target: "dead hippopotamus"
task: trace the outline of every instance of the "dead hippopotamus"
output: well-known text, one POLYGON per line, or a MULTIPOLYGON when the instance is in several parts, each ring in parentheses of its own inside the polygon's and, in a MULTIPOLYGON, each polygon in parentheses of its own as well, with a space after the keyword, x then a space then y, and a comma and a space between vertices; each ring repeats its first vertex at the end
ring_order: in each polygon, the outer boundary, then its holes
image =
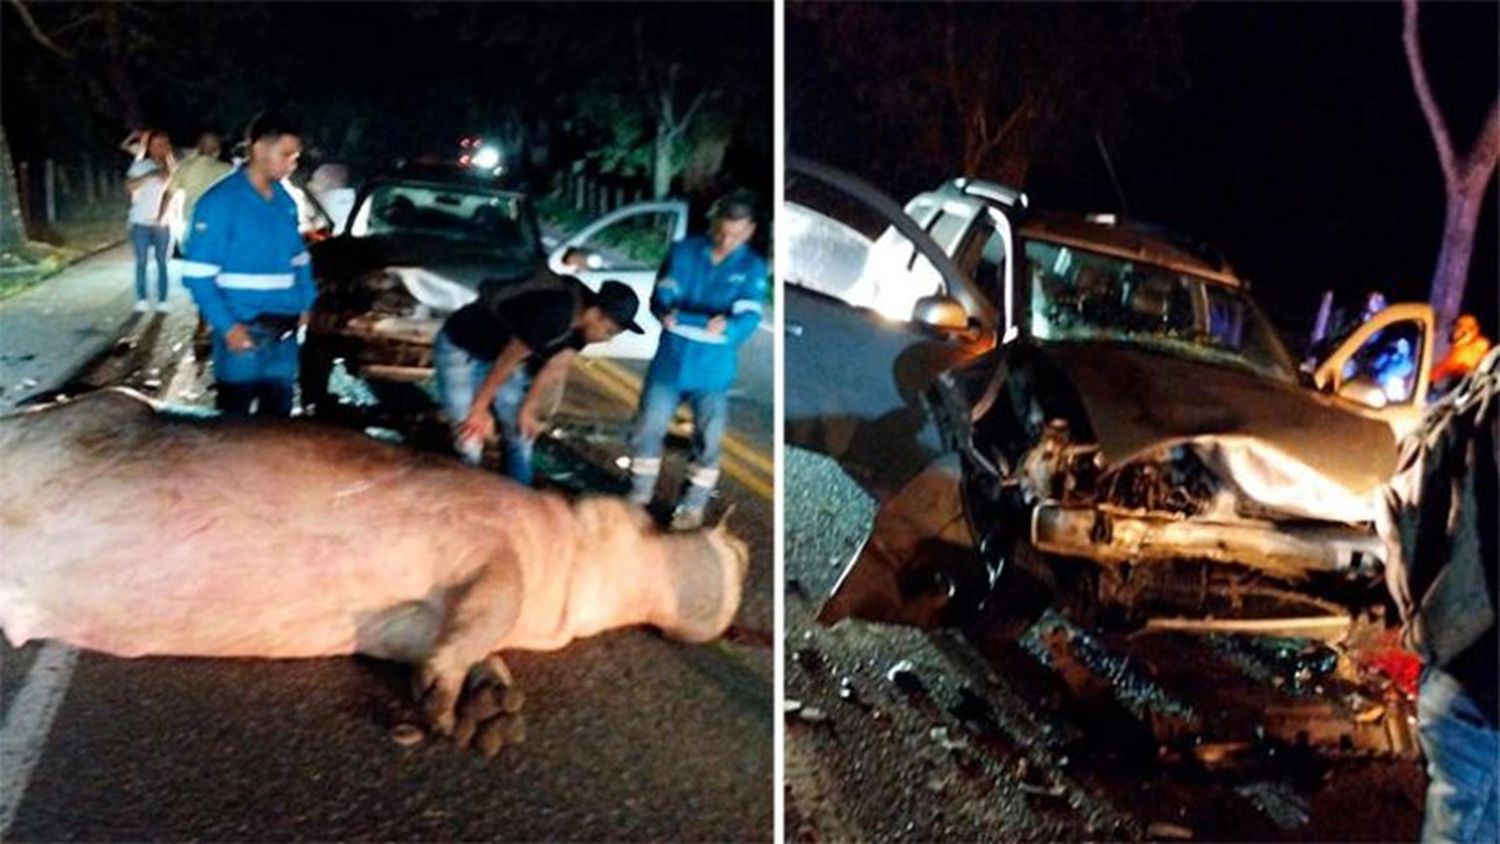
POLYGON ((685 641, 702 642, 721 635, 737 610, 749 559, 745 544, 721 529, 664 535, 638 509, 616 498, 587 497, 572 502, 442 458, 380 443, 350 431, 296 423, 193 418, 164 411, 127 390, 109 390, 0 419, 0 628, 14 645, 45 637, 120 656, 311 657, 360 653, 416 666, 419 695, 435 729, 465 744, 477 734, 487 753, 518 728, 519 697, 497 652, 509 649, 551 650, 605 630, 645 623, 685 641))

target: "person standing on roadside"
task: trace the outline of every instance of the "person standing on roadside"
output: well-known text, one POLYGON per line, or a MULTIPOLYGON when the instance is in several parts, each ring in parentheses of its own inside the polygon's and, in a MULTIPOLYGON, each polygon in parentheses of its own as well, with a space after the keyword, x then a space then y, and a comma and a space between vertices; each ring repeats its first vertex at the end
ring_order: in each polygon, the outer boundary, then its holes
POLYGON ((183 270, 184 282, 211 328, 213 364, 217 389, 217 406, 227 414, 289 416, 292 412, 299 361, 298 329, 307 322, 316 294, 308 253, 299 234, 297 206, 280 182, 296 168, 301 151, 300 131, 290 118, 268 111, 253 118, 247 130, 248 162, 208 188, 195 207, 183 270))
POLYGON ((148 262, 154 250, 157 275, 157 309, 167 311, 168 278, 167 263, 171 242, 170 230, 162 216, 166 185, 174 169, 174 159, 170 139, 165 132, 144 129, 139 140, 144 153, 127 168, 125 184, 130 200, 128 216, 129 234, 135 260, 135 312, 142 313, 151 309, 147 281, 148 262))
POLYGON ((651 503, 661 468, 665 437, 678 406, 686 401, 693 411, 694 433, 686 487, 670 521, 674 531, 699 527, 720 474, 719 463, 722 439, 728 424, 728 392, 736 377, 739 347, 753 334, 760 322, 767 291, 767 267, 764 259, 748 245, 756 229, 755 203, 749 193, 735 192, 721 198, 710 208, 710 235, 685 238, 673 245, 652 296, 651 309, 664 326, 660 342, 645 379, 631 443, 631 500, 643 506, 651 503))
MULTIPOLYGON (((232 167, 220 158, 222 149, 219 134, 210 130, 201 133, 194 153, 175 169, 167 183, 161 206, 161 216, 165 219, 175 219, 179 216, 172 212, 172 205, 180 198, 180 219, 185 223, 191 220, 198 200, 218 180, 232 171, 232 167)), ((184 248, 191 231, 183 231, 179 240, 184 248)))

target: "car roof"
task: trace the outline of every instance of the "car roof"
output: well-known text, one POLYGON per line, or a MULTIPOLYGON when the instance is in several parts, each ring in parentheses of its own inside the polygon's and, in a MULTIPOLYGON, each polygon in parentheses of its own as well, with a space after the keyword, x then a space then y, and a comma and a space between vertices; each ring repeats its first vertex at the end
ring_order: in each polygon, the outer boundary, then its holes
POLYGON ((1041 212, 1027 216, 1020 230, 1022 236, 1070 245, 1079 248, 1127 258, 1139 259, 1236 287, 1244 284, 1224 257, 1211 247, 1165 228, 1136 221, 1060 212, 1041 212))

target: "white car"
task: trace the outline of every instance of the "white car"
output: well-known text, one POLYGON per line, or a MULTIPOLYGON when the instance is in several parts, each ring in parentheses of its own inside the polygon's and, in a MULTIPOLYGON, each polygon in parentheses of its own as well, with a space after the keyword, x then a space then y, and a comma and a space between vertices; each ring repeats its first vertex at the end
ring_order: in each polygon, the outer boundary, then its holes
POLYGON ((623 333, 611 342, 588 345, 583 354, 626 359, 648 359, 654 354, 661 327, 646 308, 660 267, 672 243, 687 233, 687 203, 675 200, 639 203, 613 210, 546 250, 531 199, 523 190, 465 168, 418 164, 375 177, 363 184, 342 232, 311 247, 313 270, 320 290, 302 355, 303 402, 315 405, 327 398, 328 379, 336 359, 352 374, 366 379, 408 382, 422 380, 432 373, 432 343, 448 315, 477 298, 482 284, 507 284, 527 278, 543 266, 576 276, 592 289, 612 278, 633 287, 643 305, 637 319, 645 334, 623 333))

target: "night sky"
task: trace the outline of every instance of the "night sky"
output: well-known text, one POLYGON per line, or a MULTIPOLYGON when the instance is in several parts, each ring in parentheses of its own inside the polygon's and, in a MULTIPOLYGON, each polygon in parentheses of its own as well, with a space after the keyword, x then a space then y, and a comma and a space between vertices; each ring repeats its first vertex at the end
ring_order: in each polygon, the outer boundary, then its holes
MULTIPOLYGON (((1371 288, 1383 289, 1391 300, 1425 299, 1441 230, 1444 204, 1438 159, 1415 96, 1401 46, 1401 4, 1251 4, 1201 3, 1187 13, 1183 45, 1188 90, 1165 102, 1142 101, 1133 109, 1125 136, 1107 139, 1132 215, 1176 228, 1222 247, 1287 334, 1304 334, 1323 289, 1331 287, 1348 300, 1371 288)), ((880 168, 881 148, 901 145, 859 114, 849 79, 829 69, 815 34, 792 16, 787 49, 789 148, 871 177, 900 199, 958 173, 902 165, 880 168)), ((1497 91, 1497 5, 1485 3, 1423 5, 1421 24, 1430 77, 1457 144, 1466 151, 1497 91)), ((1043 162, 1033 169, 1026 189, 1036 205, 1082 210, 1117 211, 1119 204, 1099 155, 1063 167, 1043 162)), ((1495 337, 1497 288, 1495 183, 1492 179, 1471 269, 1466 302, 1495 337)))
MULTIPOLYGON (((603 90, 631 93, 638 79, 634 27, 642 27, 645 57, 653 66, 680 63, 684 104, 703 86, 722 91, 715 103, 733 124, 723 178, 769 192, 773 179, 773 18, 770 3, 668 4, 301 2, 237 3, 119 3, 123 65, 140 100, 144 121, 187 146, 203 127, 239 137, 251 116, 263 108, 277 107, 300 119, 309 162, 326 155, 362 168, 376 168, 398 157, 453 152, 460 135, 492 132, 499 116, 511 109, 528 125, 534 142, 549 141, 557 167, 592 149, 575 129, 579 97, 603 90)), ((105 37, 95 4, 30 4, 38 22, 81 59, 66 62, 36 45, 12 8, 3 9, 4 120, 13 156, 20 160, 87 155, 116 160, 115 146, 131 127, 86 85, 85 67, 102 67, 105 37)))

